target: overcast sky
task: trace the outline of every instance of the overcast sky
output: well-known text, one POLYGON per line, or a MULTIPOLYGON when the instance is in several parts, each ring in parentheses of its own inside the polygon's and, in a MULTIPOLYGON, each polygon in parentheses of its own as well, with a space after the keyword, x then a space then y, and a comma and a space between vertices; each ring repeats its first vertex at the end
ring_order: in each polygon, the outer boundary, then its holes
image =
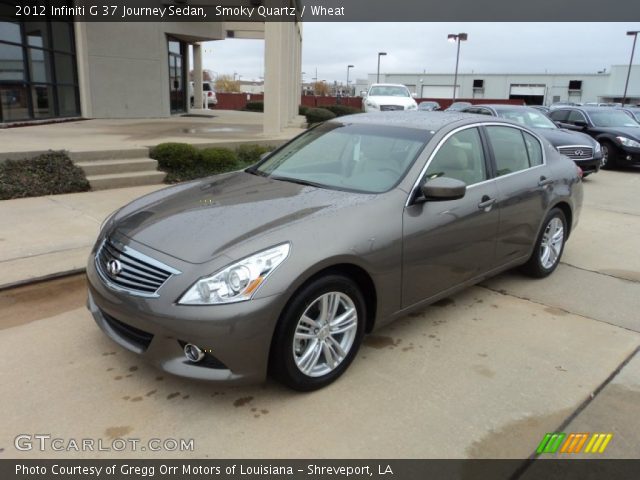
MULTIPOLYGON (((349 63, 355 65, 350 74, 350 79, 366 78, 367 73, 375 73, 377 66, 377 52, 385 51, 389 54, 381 60, 381 73, 409 72, 450 73, 455 69, 455 45, 446 41, 448 33, 466 32, 469 36, 468 42, 462 42, 459 71, 465 73, 530 73, 556 72, 561 73, 593 73, 616 64, 628 64, 632 45, 632 38, 626 35, 627 30, 640 30, 640 23, 310 23, 304 24, 302 69, 305 81, 311 81, 317 68, 319 81, 346 81, 346 68, 349 63)), ((260 40, 229 39, 224 41, 208 42, 204 46, 204 67, 220 74, 239 74, 244 79, 257 79, 263 75, 264 42, 260 40)), ((640 65, 640 40, 634 62, 640 65)))

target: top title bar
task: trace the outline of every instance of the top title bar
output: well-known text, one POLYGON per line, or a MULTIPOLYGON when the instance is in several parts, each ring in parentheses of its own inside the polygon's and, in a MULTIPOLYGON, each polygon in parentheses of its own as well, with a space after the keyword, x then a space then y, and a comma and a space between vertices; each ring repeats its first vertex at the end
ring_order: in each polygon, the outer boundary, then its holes
POLYGON ((46 17, 52 20, 95 22, 218 22, 222 21, 249 22, 282 21, 327 22, 441 22, 449 21, 464 22, 580 22, 595 21, 599 22, 640 21, 640 2, 625 0, 609 0, 604 6, 600 0, 396 0, 392 2, 388 0, 168 0, 25 0, 12 1, 0 0, 0 16, 25 20, 38 20, 46 17))

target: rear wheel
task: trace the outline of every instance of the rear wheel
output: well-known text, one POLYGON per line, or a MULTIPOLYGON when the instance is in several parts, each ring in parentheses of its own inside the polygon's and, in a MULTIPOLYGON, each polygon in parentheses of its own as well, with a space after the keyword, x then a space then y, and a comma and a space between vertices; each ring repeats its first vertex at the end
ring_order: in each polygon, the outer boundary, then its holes
POLYGON ((312 282, 301 290, 283 312, 272 343, 271 370, 274 376, 289 387, 302 391, 311 391, 324 387, 338 378, 348 367, 357 353, 364 333, 365 307, 364 299, 357 285, 349 278, 338 275, 327 275, 312 282))
POLYGON ((604 140, 601 144, 602 152, 603 156, 601 168, 606 169, 612 169, 618 167, 618 152, 616 147, 612 143, 604 140))
POLYGON ((522 268, 525 273, 536 278, 543 278, 551 274, 558 266, 565 244, 567 232, 567 222, 563 211, 558 208, 554 208, 549 213, 545 219, 544 223, 531 256, 528 261, 522 268))

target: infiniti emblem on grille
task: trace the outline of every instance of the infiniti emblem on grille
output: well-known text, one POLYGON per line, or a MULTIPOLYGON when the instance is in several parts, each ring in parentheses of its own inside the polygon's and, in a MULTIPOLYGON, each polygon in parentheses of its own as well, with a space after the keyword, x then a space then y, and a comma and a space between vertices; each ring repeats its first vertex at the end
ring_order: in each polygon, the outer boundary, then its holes
POLYGON ((106 267, 108 272, 112 277, 116 277, 122 270, 122 266, 120 262, 115 259, 113 259, 108 262, 106 267))
POLYGON ((583 150, 578 149, 576 150, 575 151, 575 155, 580 156, 582 156, 584 152, 583 151, 583 150))

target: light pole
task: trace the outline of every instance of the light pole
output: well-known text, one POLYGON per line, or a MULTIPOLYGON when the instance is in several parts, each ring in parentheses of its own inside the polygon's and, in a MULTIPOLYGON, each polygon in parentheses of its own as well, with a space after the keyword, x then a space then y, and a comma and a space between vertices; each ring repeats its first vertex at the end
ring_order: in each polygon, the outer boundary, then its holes
POLYGON ((380 58, 381 56, 385 56, 388 54, 385 52, 378 52, 377 72, 377 78, 376 83, 379 83, 380 73, 380 58))
POLYGON ((632 65, 635 49, 637 38, 640 31, 627 31, 627 35, 634 37, 633 43, 630 60, 628 70, 622 102, 622 106, 624 107, 626 100, 628 87, 630 76, 632 65))
POLYGON ((347 68, 347 78, 346 82, 347 92, 347 97, 351 96, 350 95, 349 81, 349 77, 350 69, 355 67, 353 66, 355 65, 348 65, 347 68))
POLYGON ((460 45, 461 41, 465 41, 469 38, 467 33, 460 33, 458 34, 448 34, 448 41, 457 43, 457 51, 455 71, 453 89, 453 103, 456 99, 456 93, 458 70, 460 50, 460 45))

